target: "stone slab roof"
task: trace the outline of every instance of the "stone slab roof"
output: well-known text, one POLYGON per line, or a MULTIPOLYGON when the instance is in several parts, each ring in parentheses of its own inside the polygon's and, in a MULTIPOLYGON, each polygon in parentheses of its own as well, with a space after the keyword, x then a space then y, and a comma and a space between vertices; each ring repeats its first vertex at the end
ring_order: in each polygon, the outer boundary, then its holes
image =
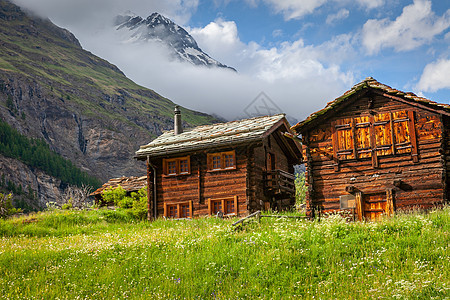
POLYGON ((411 92, 405 92, 392 88, 389 86, 381 83, 371 77, 369 77, 357 84, 350 89, 341 96, 332 101, 327 103, 326 107, 310 115, 304 120, 291 127, 291 129, 298 133, 304 126, 312 122, 321 116, 325 114, 344 102, 357 92, 364 89, 371 88, 376 90, 380 90, 389 95, 396 96, 400 98, 404 99, 412 103, 422 104, 427 107, 437 110, 442 113, 443 112, 446 114, 450 115, 450 105, 446 104, 438 103, 422 97, 418 96, 411 92))
POLYGON ((95 191, 90 194, 90 196, 100 195, 103 191, 109 188, 116 188, 120 185, 125 191, 130 192, 134 192, 140 190, 141 188, 146 186, 147 182, 147 178, 146 176, 136 177, 128 177, 122 176, 124 177, 115 178, 111 179, 95 191))
POLYGON ((260 117, 210 125, 200 126, 186 132, 176 135, 173 130, 163 134, 148 144, 140 147, 136 154, 136 158, 146 158, 147 155, 152 157, 173 154, 183 152, 199 150, 214 147, 232 145, 260 140, 266 132, 285 117, 283 113, 277 115, 260 117))

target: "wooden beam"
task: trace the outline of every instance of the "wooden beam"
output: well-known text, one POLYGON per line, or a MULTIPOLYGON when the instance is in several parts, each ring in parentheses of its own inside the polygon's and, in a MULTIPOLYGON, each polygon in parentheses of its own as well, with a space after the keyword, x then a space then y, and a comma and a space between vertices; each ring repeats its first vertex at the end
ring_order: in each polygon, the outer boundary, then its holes
POLYGON ((418 148, 416 136, 415 119, 414 111, 410 110, 408 112, 409 123, 409 127, 410 127, 409 131, 411 142, 412 150, 411 148, 411 153, 412 159, 414 163, 418 163, 419 162, 418 151, 417 147, 418 148))
POLYGON ((377 149, 376 142, 375 134, 374 121, 374 116, 372 115, 369 116, 370 127, 369 131, 371 144, 372 152, 372 164, 373 168, 377 168, 379 167, 379 163, 377 153, 376 147, 377 149))
POLYGON ((334 168, 335 172, 338 172, 339 170, 339 163, 340 163, 339 159, 337 155, 338 147, 338 138, 336 128, 336 123, 334 120, 332 123, 331 121, 332 133, 332 140, 333 156, 335 159, 336 164, 335 162, 334 168))
MULTIPOLYGON (((370 91, 367 87, 356 92, 352 95, 350 96, 335 107, 331 109, 326 110, 322 115, 317 117, 304 126, 301 131, 297 131, 296 129, 292 129, 298 134, 303 133, 312 129, 317 124, 318 120, 323 120, 329 118, 343 110, 353 104, 353 102, 363 97, 370 91)), ((325 109, 324 107, 324 109, 323 109, 317 112, 320 112, 325 109)), ((333 102, 337 100, 332 101, 333 102)))
POLYGON ((358 218, 359 221, 362 221, 363 219, 364 213, 363 208, 362 197, 362 193, 360 192, 356 192, 355 197, 356 207, 356 211, 358 218))
POLYGON ((443 109, 437 108, 433 108, 426 105, 420 103, 414 100, 407 100, 397 96, 391 95, 381 90, 379 90, 373 89, 373 92, 377 94, 388 98, 394 100, 416 107, 444 115, 450 116, 450 112, 443 109))
POLYGON ((386 190, 386 197, 387 201, 386 208, 386 213, 389 217, 390 216, 394 214, 394 198, 393 189, 390 188, 386 190))
POLYGON ((151 184, 152 186, 152 179, 151 177, 152 169, 150 165, 149 156, 147 156, 147 163, 146 161, 147 169, 147 219, 149 222, 152 218, 152 197, 153 193, 152 192, 153 190, 151 184))

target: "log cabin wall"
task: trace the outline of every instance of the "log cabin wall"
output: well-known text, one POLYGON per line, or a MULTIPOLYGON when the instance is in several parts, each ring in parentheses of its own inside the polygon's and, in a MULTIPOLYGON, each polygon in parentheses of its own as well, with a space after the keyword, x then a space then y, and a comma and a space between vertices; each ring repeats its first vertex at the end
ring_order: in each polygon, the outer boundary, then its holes
POLYGON ((293 206, 295 201, 294 198, 284 199, 276 199, 268 191, 266 183, 266 172, 272 169, 285 171, 293 174, 294 172, 293 164, 289 160, 279 143, 279 139, 274 138, 274 134, 280 134, 278 131, 273 134, 268 136, 260 147, 255 147, 252 157, 253 166, 251 176, 253 180, 251 186, 254 192, 252 195, 256 201, 252 201, 250 207, 252 210, 263 210, 274 209, 279 210, 288 209, 293 206))
POLYGON ((445 164, 446 168, 445 179, 446 199, 445 198, 446 203, 450 203, 450 117, 446 116, 444 116, 444 123, 443 121, 445 133, 443 141, 443 160, 445 164))
MULTIPOLYGON (((194 217, 209 214, 208 199, 212 199, 231 198, 237 196, 238 202, 238 214, 245 214, 247 211, 247 155, 245 149, 241 148, 236 148, 236 169, 231 170, 207 171, 207 153, 184 153, 180 156, 190 156, 190 174, 182 175, 169 176, 162 174, 163 166, 163 159, 155 159, 152 161, 157 170, 157 206, 158 216, 164 216, 164 203, 169 204, 184 203, 192 201, 192 213, 194 217)), ((218 149, 217 152, 229 151, 233 149, 218 149)), ((213 153, 216 151, 209 151, 213 153)))
MULTIPOLYGON (((379 195, 386 198, 387 191, 392 191, 395 209, 402 209, 418 205, 424 208, 429 208, 438 203, 442 203, 448 194, 444 185, 448 180, 446 175, 450 173, 450 166, 446 166, 441 156, 443 141, 450 136, 447 124, 445 136, 441 115, 380 96, 367 94, 341 110, 332 117, 304 133, 304 142, 307 148, 303 155, 307 158, 308 209, 313 205, 317 205, 327 211, 340 210, 340 196, 356 193, 360 193, 367 199, 375 198, 379 195), (377 124, 383 124, 395 129, 384 134, 391 135, 397 145, 397 149, 391 150, 387 142, 383 145, 383 133, 379 136, 368 136, 371 131, 379 133, 377 124), (407 121, 401 122, 405 117, 414 119, 414 131, 408 133, 407 121), (375 143, 377 148, 372 156, 370 150, 375 143), (338 155, 335 148, 344 149, 338 155), (352 150, 354 144, 358 146, 359 150, 352 150), (414 143, 414 132, 417 145, 416 150, 414 143), (346 129, 353 127, 356 133, 346 129), (366 132, 367 137, 359 137, 366 132), (352 122, 359 123, 355 127, 352 122), (397 111, 399 117, 395 119, 397 111), (340 141, 335 139, 340 136, 340 141)), ((447 141, 447 161, 450 154, 447 141)))

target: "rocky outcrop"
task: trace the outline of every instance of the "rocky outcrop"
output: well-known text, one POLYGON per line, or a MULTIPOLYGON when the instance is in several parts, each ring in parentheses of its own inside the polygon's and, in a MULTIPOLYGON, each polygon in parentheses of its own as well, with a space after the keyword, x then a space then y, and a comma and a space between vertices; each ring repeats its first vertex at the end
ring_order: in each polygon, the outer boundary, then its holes
MULTIPOLYGON (((173 113, 174 103, 151 90, 142 87, 129 80, 117 67, 87 51, 82 49, 77 39, 67 30, 57 27, 48 20, 44 20, 29 16, 9 1, 0 0, 0 119, 5 121, 25 136, 45 140, 52 150, 69 160, 76 166, 104 182, 113 177, 128 176, 140 176, 145 173, 145 164, 132 158, 139 145, 146 144, 162 132, 173 128, 173 113)), ((0 175, 5 174, 13 181, 25 187, 31 185, 39 194, 40 199, 46 197, 49 202, 59 197, 58 186, 62 184, 37 170, 33 170, 16 161, 17 167, 12 159, 8 164, 8 171, 0 167, 0 175)), ((184 125, 193 126, 217 121, 213 117, 183 108, 183 115, 188 122, 184 125)))
POLYGON ((17 160, 0 155, 0 167, 2 175, 2 180, 8 181, 12 182, 15 186, 21 186, 25 192, 30 188, 35 192, 35 200, 27 196, 27 201, 29 201, 28 206, 32 207, 36 209, 45 208, 47 202, 54 202, 59 203, 61 200, 66 186, 59 180, 50 176, 39 170, 31 168, 17 160))

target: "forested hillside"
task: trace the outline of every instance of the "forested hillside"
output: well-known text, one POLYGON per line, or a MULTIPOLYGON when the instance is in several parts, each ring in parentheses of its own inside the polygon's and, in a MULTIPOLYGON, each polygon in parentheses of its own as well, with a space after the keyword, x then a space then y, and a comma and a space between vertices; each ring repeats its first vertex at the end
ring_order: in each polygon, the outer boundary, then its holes
MULTIPOLYGON (((61 190, 61 183, 55 177, 61 178, 62 182, 78 182, 81 175, 85 173, 104 182, 113 177, 142 175, 145 171, 145 165, 133 159, 134 152, 142 145, 147 143, 164 131, 173 129, 173 115, 174 103, 151 90, 138 85, 131 81, 115 66, 83 49, 77 39, 67 30, 57 27, 49 21, 28 15, 17 6, 6 0, 0 0, 0 118, 22 135, 33 139, 29 141, 37 152, 33 157, 27 149, 9 149, 11 156, 21 159, 24 165, 20 165, 19 161, 0 155, 0 174, 17 186, 31 186, 38 194, 40 201, 44 203, 47 197, 57 197, 61 190), (83 172, 61 170, 71 167, 58 159, 45 159, 41 157, 53 151, 67 160, 83 172), (39 168, 52 177, 48 178, 42 174, 35 174, 39 168)), ((216 122, 215 118, 205 114, 182 108, 183 118, 183 126, 187 127, 216 122)), ((21 141, 13 147, 22 147, 28 144, 21 141)))

